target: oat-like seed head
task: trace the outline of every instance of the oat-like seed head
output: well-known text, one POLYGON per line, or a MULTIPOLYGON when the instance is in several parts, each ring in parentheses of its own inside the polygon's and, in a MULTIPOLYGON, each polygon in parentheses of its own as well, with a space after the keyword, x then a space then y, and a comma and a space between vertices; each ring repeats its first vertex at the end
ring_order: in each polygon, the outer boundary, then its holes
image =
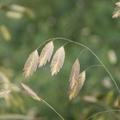
POLYGON ((70 88, 68 89, 72 89, 76 83, 76 82, 78 79, 80 71, 80 64, 78 59, 77 58, 72 67, 72 68, 69 81, 70 83, 70 88))
POLYGON ((38 62, 39 66, 40 67, 44 66, 47 62, 48 61, 49 62, 52 56, 54 48, 54 45, 52 41, 50 41, 50 42, 46 44, 44 48, 42 49, 39 59, 39 64, 38 62))
POLYGON ((41 101, 40 97, 38 97, 38 95, 28 86, 23 83, 21 83, 22 88, 24 89, 29 96, 36 100, 41 101))
POLYGON ((38 51, 36 50, 30 54, 24 66, 24 70, 23 68, 24 72, 24 77, 27 78, 31 76, 36 70, 38 65, 38 60, 39 58, 38 51))
POLYGON ((65 51, 63 46, 59 48, 54 55, 52 59, 50 67, 51 67, 51 74, 52 76, 57 74, 60 70, 62 67, 64 63, 65 57, 65 51))

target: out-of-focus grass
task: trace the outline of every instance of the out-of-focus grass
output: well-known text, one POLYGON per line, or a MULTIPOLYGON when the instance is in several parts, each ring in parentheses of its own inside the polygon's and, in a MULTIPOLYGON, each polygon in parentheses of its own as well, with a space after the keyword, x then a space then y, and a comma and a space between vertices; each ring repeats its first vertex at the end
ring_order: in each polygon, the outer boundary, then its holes
MULTIPOLYGON (((6 11, 0 9, 0 25, 5 25, 9 29, 11 36, 11 41, 5 41, 0 32, 0 71, 7 75, 11 83, 14 83, 17 87, 21 81, 24 81, 42 97, 49 103, 53 106, 68 120, 86 120, 87 117, 97 112, 102 111, 108 109, 116 108, 120 107, 118 93, 114 86, 113 82, 108 78, 108 74, 101 68, 92 68, 87 71, 87 78, 85 84, 78 97, 74 101, 70 102, 68 99, 68 83, 70 71, 74 61, 78 56, 81 63, 81 71, 85 69, 89 66, 93 64, 98 64, 98 61, 87 50, 80 54, 81 48, 75 45, 69 44, 65 47, 66 55, 65 63, 62 69, 58 75, 54 77, 51 77, 49 64, 46 66, 38 70, 29 80, 25 80, 22 75, 22 70, 25 62, 29 54, 36 48, 46 40, 50 38, 59 36, 69 38, 75 41, 83 43, 91 48, 100 58, 112 73, 113 77, 117 80, 118 86, 120 86, 120 82, 119 81, 120 77, 119 73, 120 69, 119 57, 120 45, 120 35, 119 28, 120 26, 119 19, 116 20, 112 19, 112 14, 114 6, 112 1, 98 0, 87 1, 87 0, 81 1, 83 0, 50 0, 34 0, 28 1, 20 0, 22 1, 14 0, 1 0, 0 4, 9 5, 16 4, 30 8, 35 14, 35 18, 33 20, 25 14, 22 18, 18 20, 10 18, 6 16, 6 11), (117 61, 115 64, 112 64, 108 55, 110 50, 114 51, 116 55, 117 61), (92 103, 84 100, 84 96, 92 96, 96 97, 98 101, 96 103, 92 103), (109 86, 107 88, 106 84, 109 86)), ((22 114, 27 115, 29 111, 35 108, 35 116, 40 117, 45 117, 45 119, 50 119, 54 120, 58 119, 56 115, 50 109, 43 105, 33 100, 24 94, 20 91, 11 94, 10 105, 8 105, 4 99, 0 99, 0 115, 13 114, 22 114)), ((119 120, 119 112, 112 112, 101 114, 96 116, 93 120, 107 120, 105 119, 114 120, 119 120)), ((55 44, 56 49, 65 43, 62 41, 56 41, 55 44)))

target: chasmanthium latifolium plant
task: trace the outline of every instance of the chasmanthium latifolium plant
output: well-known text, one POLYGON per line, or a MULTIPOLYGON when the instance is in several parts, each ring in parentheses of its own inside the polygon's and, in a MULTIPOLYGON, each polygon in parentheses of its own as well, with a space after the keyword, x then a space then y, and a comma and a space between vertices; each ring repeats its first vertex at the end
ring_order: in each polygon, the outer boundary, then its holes
MULTIPOLYGON (((29 78, 37 69, 39 67, 45 66, 48 61, 49 63, 51 59, 50 67, 51 69, 51 74, 52 76, 57 75, 57 73, 61 70, 63 65, 64 65, 65 57, 65 51, 64 46, 62 46, 56 50, 55 54, 54 54, 52 58, 52 56, 54 49, 54 45, 53 41, 51 41, 47 43, 43 48, 40 54, 40 57, 37 50, 37 49, 32 52, 29 56, 26 62, 23 71, 24 69, 24 74, 25 78, 29 78)), ((70 100, 76 97, 77 96, 79 92, 82 87, 85 80, 85 71, 81 73, 80 72, 80 64, 78 59, 78 57, 73 65, 70 76, 69 84, 70 82, 69 91, 69 98, 70 100)))
MULTIPOLYGON (((65 51, 64 46, 62 46, 56 50, 56 51, 53 55, 54 49, 54 41, 57 40, 63 40, 85 48, 93 54, 97 59, 100 63, 101 65, 109 75, 111 79, 116 87, 119 93, 120 93, 120 90, 116 82, 107 68, 95 53, 89 48, 83 44, 64 38, 55 38, 48 40, 48 41, 43 47, 40 54, 38 51, 39 48, 35 49, 29 56, 24 66, 24 77, 27 78, 31 77, 32 75, 37 69, 42 67, 46 65, 48 61, 49 63, 50 61, 51 75, 53 76, 58 74, 62 68, 64 64, 65 58, 65 51)), ((80 62, 78 58, 76 58, 76 59, 72 66, 69 79, 68 94, 69 92, 69 100, 71 100, 75 99, 78 95, 80 91, 84 84, 86 77, 86 71, 87 69, 81 72, 80 67, 80 62)), ((19 19, 21 18, 23 13, 26 13, 31 16, 32 15, 33 15, 32 11, 28 8, 13 4, 15 5, 7 6, 0 6, 0 9, 7 9, 6 15, 11 18, 15 19, 19 19), (11 12, 10 10, 14 10, 14 13, 13 11, 11 12), (16 13, 17 10, 17 15, 16 13)), ((64 119, 54 108, 41 98, 28 86, 23 83, 21 83, 21 87, 26 91, 29 96, 38 101, 43 102, 49 107, 62 119, 64 119)), ((115 2, 116 7, 113 13, 113 18, 116 18, 120 16, 120 1, 116 3, 115 2)), ((0 28, 1 32, 2 30, 3 36, 7 36, 7 38, 5 37, 6 40, 10 40, 11 38, 11 37, 6 27, 2 26, 0 28)), ((2 97, 4 95, 9 93, 11 91, 7 90, 4 90, 0 92, 0 96, 2 97)))
MULTIPOLYGON (((29 56, 25 63, 24 68, 24 77, 27 79, 33 75, 33 74, 37 69, 42 67, 46 65, 48 61, 49 63, 50 61, 51 76, 54 76, 58 74, 62 68, 64 64, 65 58, 65 52, 64 45, 57 49, 53 55, 54 49, 54 42, 57 40, 62 40, 84 48, 88 50, 98 61, 102 67, 103 67, 110 77, 119 93, 120 95, 120 89, 117 84, 117 83, 108 69, 100 59, 90 48, 83 44, 78 42, 75 42, 71 40, 64 38, 51 38, 53 39, 49 39, 44 45, 40 53, 38 53, 38 49, 41 47, 39 47, 32 52, 29 56)), ((75 99, 78 95, 83 86, 86 79, 86 73, 87 69, 82 71, 80 69, 80 65, 82 64, 77 57, 76 60, 74 62, 70 71, 69 83, 68 90, 69 96, 69 100, 71 100, 75 99)), ((6 11, 6 13, 5 13, 8 18, 16 19, 17 20, 22 18, 24 13, 26 16, 27 14, 30 18, 34 18, 35 17, 34 14, 31 9, 19 5, 13 4, 9 6, 4 5, 0 5, 0 9, 6 11)), ((21 83, 21 86, 28 95, 34 99, 38 101, 42 102, 48 106, 51 109, 63 120, 65 120, 64 119, 61 114, 60 114, 49 104, 43 99, 36 94, 29 86, 23 83, 21 83)), ((4 39, 8 41, 11 39, 11 35, 6 25, 1 25, 0 27, 0 31, 4 39)), ((113 18, 118 18, 120 15, 120 1, 116 3, 115 2, 116 7, 113 13, 113 18)), ((2 97, 11 92, 9 89, 5 89, 5 90, 0 91, 0 97, 2 97)), ((108 111, 104 111, 100 113, 100 114, 104 112, 110 112, 108 111)), ((113 112, 116 111, 120 111, 118 110, 112 110, 113 112)), ((91 118, 95 116, 92 116, 87 119, 91 118)))
MULTIPOLYGON (((116 88, 120 94, 120 90, 117 84, 115 79, 114 79, 112 75, 108 69, 100 59, 90 48, 83 44, 78 42, 75 42, 69 39, 63 38, 51 38, 53 39, 49 39, 44 45, 39 55, 38 50, 41 46, 34 50, 29 56, 25 63, 24 68, 24 76, 26 79, 32 76, 32 75, 37 69, 42 67, 46 65, 48 61, 49 63, 50 61, 51 75, 52 76, 56 75, 62 70, 63 64, 64 66, 65 56, 65 52, 64 45, 57 49, 53 55, 54 49, 54 42, 57 40, 62 40, 68 42, 66 43, 71 43, 75 45, 77 45, 86 49, 99 61, 100 65, 97 66, 102 66, 108 74, 116 87, 116 88)), ((69 100, 71 100, 75 99, 78 95, 80 91, 83 86, 86 79, 86 73, 87 69, 86 69, 81 72, 80 68, 80 64, 81 64, 78 58, 76 58, 76 59, 72 66, 69 79, 68 94, 69 92, 69 100)), ((49 104, 44 100, 37 95, 31 88, 23 83, 21 83, 22 88, 26 91, 28 95, 32 97, 34 99, 44 103, 56 113, 60 118, 64 120, 64 118, 49 104)))

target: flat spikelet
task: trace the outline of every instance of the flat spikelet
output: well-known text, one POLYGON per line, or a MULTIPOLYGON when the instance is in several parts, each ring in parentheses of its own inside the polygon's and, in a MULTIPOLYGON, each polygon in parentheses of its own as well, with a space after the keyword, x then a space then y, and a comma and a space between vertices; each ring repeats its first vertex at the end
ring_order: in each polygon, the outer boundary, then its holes
POLYGON ((33 73, 34 72, 36 71, 38 64, 38 60, 39 58, 38 51, 36 50, 30 54, 24 66, 24 70, 23 68, 24 72, 24 74, 25 78, 26 78, 30 77, 33 73))
POLYGON ((79 79, 79 92, 82 87, 83 87, 86 77, 86 72, 84 71, 80 73, 79 77, 78 81, 79 79))
POLYGON ((65 54, 64 47, 63 46, 59 48, 54 55, 52 60, 51 63, 50 68, 51 66, 51 74, 52 76, 57 74, 60 70, 62 67, 64 63, 65 58, 65 54))
POLYGON ((41 101, 41 100, 35 92, 29 87, 23 83, 21 83, 22 88, 24 89, 29 96, 36 100, 41 101))
POLYGON ((78 59, 77 58, 72 67, 72 68, 69 81, 70 83, 70 89, 74 89, 73 88, 77 82, 79 76, 80 70, 80 64, 78 59))
POLYGON ((48 43, 47 43, 43 49, 42 49, 39 59, 39 64, 38 62, 39 66, 40 67, 44 66, 47 62, 48 61, 49 62, 52 56, 54 48, 53 42, 52 41, 48 43))
POLYGON ((85 79, 86 74, 84 70, 82 73, 81 72, 77 80, 76 81, 75 85, 73 87, 70 91, 69 98, 71 100, 75 98, 78 94, 80 90, 83 86, 85 79))

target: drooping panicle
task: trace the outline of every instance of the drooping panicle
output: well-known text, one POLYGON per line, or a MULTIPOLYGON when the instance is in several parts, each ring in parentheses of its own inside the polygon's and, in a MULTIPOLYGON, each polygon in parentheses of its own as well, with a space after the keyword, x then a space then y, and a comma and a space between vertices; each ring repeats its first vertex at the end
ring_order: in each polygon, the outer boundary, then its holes
POLYGON ((46 44, 44 48, 42 49, 39 59, 39 64, 38 62, 39 66, 40 67, 44 66, 47 62, 49 62, 51 58, 53 53, 54 47, 53 41, 50 41, 50 42, 46 44))
POLYGON ((64 63, 65 57, 65 51, 63 46, 59 48, 54 55, 52 59, 50 67, 51 67, 51 74, 52 76, 57 74, 60 70, 62 67, 64 63))
POLYGON ((36 50, 32 52, 29 56, 24 66, 24 70, 23 68, 24 72, 24 74, 25 78, 26 78, 30 77, 33 73, 34 72, 36 71, 38 64, 39 57, 38 52, 37 50, 36 50))

